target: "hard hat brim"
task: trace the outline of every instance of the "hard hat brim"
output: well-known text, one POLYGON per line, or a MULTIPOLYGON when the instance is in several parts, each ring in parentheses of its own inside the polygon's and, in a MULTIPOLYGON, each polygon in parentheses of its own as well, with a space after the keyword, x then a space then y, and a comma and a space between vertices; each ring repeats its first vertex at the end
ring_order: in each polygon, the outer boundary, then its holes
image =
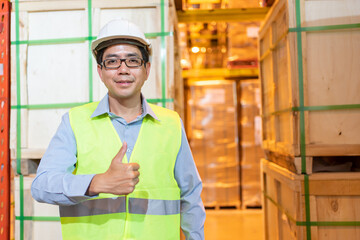
POLYGON ((93 55, 96 59, 97 52, 102 49, 113 45, 120 44, 130 44, 145 48, 148 52, 150 57, 152 54, 151 47, 151 43, 147 41, 144 41, 144 39, 126 35, 119 35, 117 36, 111 36, 105 37, 98 39, 92 42, 91 46, 93 55), (102 43, 107 43, 105 44, 102 43))

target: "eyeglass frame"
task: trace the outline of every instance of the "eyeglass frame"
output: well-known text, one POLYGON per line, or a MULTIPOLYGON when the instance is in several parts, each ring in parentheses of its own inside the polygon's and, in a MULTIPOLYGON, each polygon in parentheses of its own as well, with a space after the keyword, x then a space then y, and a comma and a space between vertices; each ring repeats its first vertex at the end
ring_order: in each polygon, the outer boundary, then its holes
POLYGON ((125 62, 126 67, 131 68, 138 68, 142 66, 142 65, 146 63, 145 62, 142 58, 138 57, 134 58, 122 58, 124 59, 116 58, 108 58, 103 60, 100 65, 104 67, 107 71, 108 69, 112 70, 119 69, 124 61, 124 64, 125 62), (109 67, 111 68, 105 66, 105 61, 108 60, 109 60, 112 59, 120 60, 120 64, 117 68, 113 68, 109 67), (126 60, 130 60, 131 59, 139 59, 141 62, 142 63, 138 66, 128 66, 126 62, 126 60))

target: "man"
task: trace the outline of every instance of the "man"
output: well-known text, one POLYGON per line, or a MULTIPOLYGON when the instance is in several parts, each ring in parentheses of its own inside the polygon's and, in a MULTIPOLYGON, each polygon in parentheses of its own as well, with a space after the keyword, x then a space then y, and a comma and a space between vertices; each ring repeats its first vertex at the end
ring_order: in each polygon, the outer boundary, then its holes
POLYGON ((204 239, 203 228, 205 217, 204 209, 200 196, 202 184, 196 169, 181 120, 176 112, 155 105, 149 104, 141 93, 141 89, 149 74, 151 65, 149 59, 152 53, 150 43, 145 37, 143 32, 134 24, 125 20, 112 20, 101 29, 97 38, 92 44, 93 53, 98 63, 97 70, 102 81, 108 89, 108 93, 101 101, 74 108, 64 115, 58 129, 41 161, 31 189, 33 197, 38 201, 59 205, 63 239, 143 239, 180 239, 180 226, 187 239, 204 239))

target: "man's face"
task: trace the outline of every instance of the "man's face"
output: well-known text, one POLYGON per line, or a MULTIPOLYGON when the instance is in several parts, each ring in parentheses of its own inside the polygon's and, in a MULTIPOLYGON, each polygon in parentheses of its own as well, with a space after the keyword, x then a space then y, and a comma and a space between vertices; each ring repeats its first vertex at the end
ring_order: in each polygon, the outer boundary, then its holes
MULTIPOLYGON (((141 89, 144 83, 147 79, 149 75, 150 69, 150 63, 146 63, 146 69, 144 64, 139 67, 134 68, 130 68, 126 66, 125 62, 122 62, 120 67, 117 69, 107 69, 103 66, 98 66, 97 70, 102 81, 107 88, 109 93, 109 97, 113 98, 117 100, 129 100, 138 101, 140 98, 141 89)), ((127 44, 119 44, 108 47, 104 52, 102 60, 109 59, 124 59, 137 57, 142 59, 141 53, 138 47, 133 45, 127 44)))

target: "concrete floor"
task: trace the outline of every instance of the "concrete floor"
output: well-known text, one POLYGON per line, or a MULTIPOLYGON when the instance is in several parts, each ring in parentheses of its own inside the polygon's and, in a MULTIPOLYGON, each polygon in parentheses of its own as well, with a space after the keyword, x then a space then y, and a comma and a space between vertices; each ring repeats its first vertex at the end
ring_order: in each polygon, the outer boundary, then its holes
POLYGON ((230 209, 218 210, 214 210, 206 210, 205 235, 206 240, 264 240, 264 234, 263 211, 261 210, 236 210, 230 209))

